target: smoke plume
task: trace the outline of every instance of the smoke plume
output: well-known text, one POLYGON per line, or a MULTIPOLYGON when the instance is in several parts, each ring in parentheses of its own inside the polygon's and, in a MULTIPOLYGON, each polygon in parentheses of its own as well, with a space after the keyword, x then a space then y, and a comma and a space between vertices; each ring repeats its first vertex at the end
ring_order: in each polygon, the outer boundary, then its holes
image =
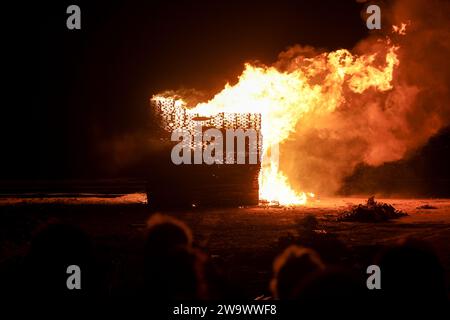
MULTIPOLYGON (((332 194, 338 190, 344 178, 352 173, 356 166, 362 163, 373 166, 406 158, 442 128, 450 124, 449 88, 450 84, 450 71, 448 67, 448 58, 450 54, 450 3, 443 1, 413 0, 399 0, 390 8, 382 9, 383 22, 382 35, 378 33, 360 42, 351 52, 358 54, 367 54, 381 50, 379 38, 389 36, 392 42, 399 46, 397 53, 399 64, 394 71, 392 89, 384 92, 370 91, 360 94, 345 90, 345 101, 334 112, 323 115, 309 114, 297 124, 296 131, 281 147, 281 170, 286 173, 294 189, 311 191, 320 194, 332 194), (406 23, 406 34, 393 33, 392 25, 400 26, 406 23)), ((300 58, 316 54, 313 49, 296 46, 281 54, 277 66, 288 70, 295 67, 295 62, 300 58)))

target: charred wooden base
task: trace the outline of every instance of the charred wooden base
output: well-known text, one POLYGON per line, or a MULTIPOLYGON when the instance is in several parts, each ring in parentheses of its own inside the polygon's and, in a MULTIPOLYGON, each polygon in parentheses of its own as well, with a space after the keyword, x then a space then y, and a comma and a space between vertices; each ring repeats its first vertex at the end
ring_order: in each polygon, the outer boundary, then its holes
POLYGON ((154 174, 150 177, 147 186, 147 193, 148 203, 151 208, 157 209, 172 208, 201 207, 222 207, 252 205, 258 205, 258 183, 259 165, 251 165, 247 164, 239 165, 231 165, 223 164, 221 165, 184 165, 176 166, 174 165, 160 173, 154 174))

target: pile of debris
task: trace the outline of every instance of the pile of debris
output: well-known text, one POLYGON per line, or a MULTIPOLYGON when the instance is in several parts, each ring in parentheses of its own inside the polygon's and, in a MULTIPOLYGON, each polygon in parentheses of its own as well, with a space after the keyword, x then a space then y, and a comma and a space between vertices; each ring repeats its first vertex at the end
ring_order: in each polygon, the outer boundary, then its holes
POLYGON ((337 219, 339 221, 364 222, 381 222, 399 218, 408 215, 400 210, 395 209, 392 205, 385 203, 375 201, 374 196, 373 196, 368 199, 366 204, 361 204, 354 206, 349 210, 339 215, 337 219))

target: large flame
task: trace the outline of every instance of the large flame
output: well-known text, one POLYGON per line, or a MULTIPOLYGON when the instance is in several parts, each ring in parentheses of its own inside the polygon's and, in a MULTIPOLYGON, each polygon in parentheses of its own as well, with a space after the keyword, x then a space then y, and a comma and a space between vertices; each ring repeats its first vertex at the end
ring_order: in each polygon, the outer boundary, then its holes
POLYGON ((391 89, 394 68, 399 63, 396 52, 398 48, 387 41, 383 44, 384 50, 380 52, 357 56, 343 49, 328 53, 322 53, 310 58, 298 56, 292 58, 285 70, 273 66, 269 67, 246 64, 245 69, 234 85, 227 84, 224 89, 207 102, 199 104, 189 111, 207 116, 221 112, 258 113, 262 114, 261 131, 263 138, 262 163, 259 179, 259 192, 260 200, 287 205, 294 205, 305 204, 314 194, 303 191, 295 191, 291 186, 288 178, 280 169, 278 162, 269 155, 273 149, 288 139, 295 129, 307 115, 316 114, 322 115, 332 113, 345 101, 345 92, 349 90, 354 93, 360 94, 370 89, 384 91, 391 89))

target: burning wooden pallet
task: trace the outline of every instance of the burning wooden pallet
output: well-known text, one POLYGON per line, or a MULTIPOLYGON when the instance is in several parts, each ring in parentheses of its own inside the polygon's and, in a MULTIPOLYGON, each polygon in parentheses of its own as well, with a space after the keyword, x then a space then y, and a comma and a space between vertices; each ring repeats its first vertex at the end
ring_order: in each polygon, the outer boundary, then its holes
MULTIPOLYGON (((147 189, 149 204, 157 208, 197 206, 231 206, 254 205, 258 204, 258 178, 260 169, 261 141, 260 137, 261 115, 244 113, 220 113, 206 117, 196 113, 192 113, 176 100, 167 98, 168 99, 152 99, 152 107, 161 123, 161 142, 163 146, 163 155, 154 165, 158 170, 151 173, 147 189), (256 131, 258 136, 256 149, 250 149, 249 140, 245 140, 246 145, 245 157, 245 164, 231 164, 223 162, 223 164, 186 164, 176 165, 170 159, 171 151, 178 142, 172 141, 170 137, 173 130, 182 129, 193 135, 200 124, 203 131, 213 127, 223 132, 227 130, 247 130, 251 129, 256 131), (252 155, 252 150, 257 153, 258 162, 251 164, 249 160, 252 155)), ((192 139, 191 149, 199 148, 194 139, 192 139)), ((202 140, 201 151, 208 144, 202 140)), ((237 159, 238 155, 235 150, 232 158, 237 159)), ((223 150, 224 155, 230 151, 223 150)), ((225 140, 228 135, 224 135, 225 140)))

